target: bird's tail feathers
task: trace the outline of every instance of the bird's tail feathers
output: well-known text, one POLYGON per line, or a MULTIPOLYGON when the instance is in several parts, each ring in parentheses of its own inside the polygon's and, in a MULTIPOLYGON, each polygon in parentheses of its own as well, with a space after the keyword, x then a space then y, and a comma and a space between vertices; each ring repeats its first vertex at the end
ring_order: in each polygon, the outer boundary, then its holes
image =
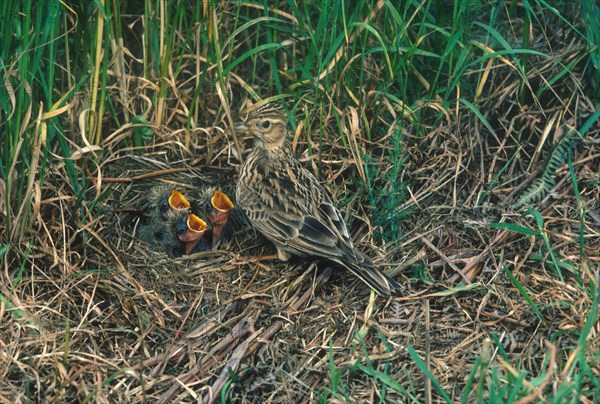
POLYGON ((365 255, 358 253, 356 257, 365 258, 364 265, 354 262, 349 262, 345 261, 341 263, 355 275, 379 294, 384 297, 395 296, 400 295, 401 287, 398 283, 374 267, 372 261, 365 255))

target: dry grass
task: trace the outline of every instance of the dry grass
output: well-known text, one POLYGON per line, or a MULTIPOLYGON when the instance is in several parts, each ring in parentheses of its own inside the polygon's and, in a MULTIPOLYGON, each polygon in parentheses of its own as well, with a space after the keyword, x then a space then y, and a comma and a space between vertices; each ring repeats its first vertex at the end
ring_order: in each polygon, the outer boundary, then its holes
MULTIPOLYGON (((510 207, 535 177, 543 160, 540 146, 563 135, 566 127, 579 128, 598 107, 586 94, 583 77, 567 76, 524 110, 519 105, 519 76, 510 65, 491 65, 476 107, 495 130, 491 134, 469 106, 458 102, 451 108, 433 102, 422 106, 421 115, 442 112, 435 125, 422 123, 404 128, 406 163, 402 174, 411 195, 399 209, 408 213, 399 244, 376 242, 371 207, 356 198, 345 206, 357 245, 406 288, 402 296, 388 301, 370 296, 364 285, 350 275, 321 263, 298 261, 287 264, 259 259, 274 249, 252 231, 242 231, 219 250, 175 259, 153 251, 134 237, 136 212, 149 187, 167 183, 189 191, 205 183, 233 186, 240 166, 230 128, 231 107, 218 105, 216 94, 207 94, 200 127, 186 132, 183 121, 193 82, 172 89, 174 95, 163 127, 155 128, 156 142, 134 155, 120 139, 132 133, 127 124, 107 136, 97 159, 86 153, 77 174, 88 178, 87 200, 79 200, 70 189, 63 164, 52 165, 43 186, 39 214, 28 239, 5 252, 0 305, 0 397, 15 402, 37 401, 158 402, 184 401, 307 402, 322 400, 359 402, 444 401, 409 353, 412 346, 453 402, 460 400, 472 372, 476 382, 490 380, 492 367, 506 379, 519 370, 527 371, 523 401, 547 401, 571 374, 578 337, 590 315, 600 261, 600 142, 600 129, 596 123, 575 147, 572 161, 582 206, 575 197, 568 165, 558 169, 552 193, 530 206, 541 212, 552 250, 568 268, 554 269, 544 244, 533 236, 487 226, 493 222, 508 222, 535 229, 535 220, 510 207), (500 183, 495 183, 499 167, 505 168, 500 183), (580 208, 587 212, 580 229, 580 208), (522 285, 530 304, 516 285, 522 285), (585 244, 580 251, 580 230, 585 244)), ((309 155, 305 136, 298 137, 297 156, 330 184, 329 189, 340 200, 356 192, 356 154, 340 143, 335 133, 323 132, 331 147, 321 151, 315 143, 309 155)), ((377 160, 377 150, 385 138, 366 140, 356 133, 356 147, 372 157, 385 173, 386 162, 377 160)), ((581 45, 564 40, 553 55, 565 65, 583 52, 581 45)), ((558 65, 539 59, 529 82, 552 76, 558 65)), ((600 346, 598 324, 587 337, 588 358, 596 358, 600 346)), ((598 362, 590 360, 591 372, 600 377, 598 362)), ((140 95, 132 80, 130 100, 140 95)), ((581 402, 591 402, 591 392, 580 394, 581 402)), ((389 121, 390 134, 399 121, 389 121)), ((242 149, 250 145, 240 138, 242 149)))

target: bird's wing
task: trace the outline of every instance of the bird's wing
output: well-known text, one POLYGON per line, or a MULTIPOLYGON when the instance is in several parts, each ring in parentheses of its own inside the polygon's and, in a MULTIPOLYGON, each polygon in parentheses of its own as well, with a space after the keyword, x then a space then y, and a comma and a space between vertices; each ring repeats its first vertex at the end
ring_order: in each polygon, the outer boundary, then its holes
POLYGON ((256 229, 272 241, 290 250, 335 260, 346 260, 358 262, 342 215, 332 202, 328 194, 315 177, 298 162, 292 159, 283 158, 278 161, 278 167, 269 167, 257 164, 252 173, 252 180, 239 184, 238 192, 240 199, 239 203, 256 229))
POLYGON ((321 221, 327 223, 329 228, 336 232, 338 238, 340 247, 343 251, 343 255, 350 260, 357 260, 351 237, 344 220, 339 210, 329 201, 323 203, 319 206, 318 215, 321 221))
POLYGON ((352 245, 351 239, 342 215, 332 202, 325 190, 311 173, 301 167, 299 163, 289 162, 287 167, 282 167, 273 174, 257 170, 251 181, 238 183, 237 196, 239 205, 245 212, 249 220, 255 228, 278 246, 300 255, 304 254, 322 257, 336 262, 347 268, 383 296, 399 291, 399 285, 376 269, 369 257, 355 250, 352 245))
POLYGON ((353 249, 351 244, 344 242, 339 238, 342 234, 348 237, 347 230, 339 211, 330 205, 325 205, 318 211, 322 213, 319 218, 308 214, 302 217, 286 215, 274 210, 267 210, 253 216, 253 222, 259 231, 277 244, 283 245, 290 249, 310 255, 323 257, 339 263, 352 272, 382 296, 399 293, 400 285, 375 268, 370 258, 353 249), (332 215, 323 216, 323 212, 328 212, 332 215))

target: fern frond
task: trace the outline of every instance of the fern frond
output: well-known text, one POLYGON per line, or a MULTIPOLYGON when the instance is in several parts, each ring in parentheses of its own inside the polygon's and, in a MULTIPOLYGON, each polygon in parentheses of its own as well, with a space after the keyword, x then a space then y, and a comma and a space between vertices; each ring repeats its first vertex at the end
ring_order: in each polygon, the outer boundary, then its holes
POLYGON ((520 197, 513 205, 513 209, 517 209, 522 206, 539 201, 547 195, 556 183, 555 177, 555 173, 566 161, 569 155, 575 147, 576 141, 580 139, 579 133, 575 130, 571 130, 556 144, 550 154, 540 178, 535 179, 532 184, 520 197))

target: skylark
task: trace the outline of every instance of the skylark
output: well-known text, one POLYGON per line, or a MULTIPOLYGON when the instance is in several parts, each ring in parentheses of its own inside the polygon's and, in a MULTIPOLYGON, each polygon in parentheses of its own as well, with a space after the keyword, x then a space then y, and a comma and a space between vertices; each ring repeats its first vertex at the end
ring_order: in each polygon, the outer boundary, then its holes
POLYGON ((246 161, 237 184, 236 193, 236 203, 245 214, 252 225, 276 246, 279 259, 286 262, 291 255, 324 258, 339 264, 349 270, 382 296, 396 294, 400 288, 399 284, 378 270, 370 258, 354 248, 349 232, 341 214, 334 204, 331 198, 312 173, 302 166, 292 153, 291 140, 286 127, 286 113, 280 104, 270 103, 256 108, 247 115, 246 119, 234 127, 241 132, 249 132, 254 138, 254 146, 246 161))

